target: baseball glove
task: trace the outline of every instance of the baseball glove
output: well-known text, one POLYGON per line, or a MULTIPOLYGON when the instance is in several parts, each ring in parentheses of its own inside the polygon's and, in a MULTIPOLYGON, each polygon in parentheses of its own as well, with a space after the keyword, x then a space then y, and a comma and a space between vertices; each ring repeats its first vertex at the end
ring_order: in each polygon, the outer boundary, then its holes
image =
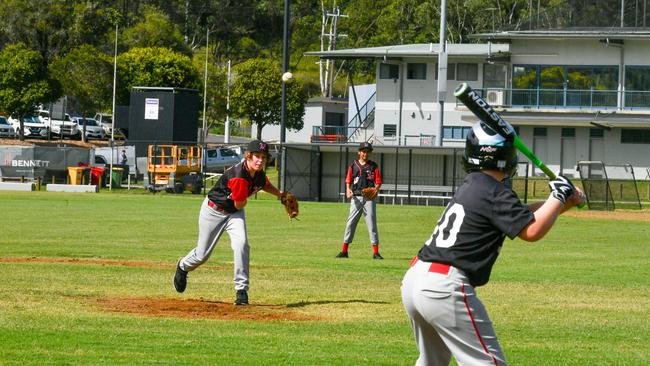
POLYGON ((378 191, 373 187, 366 187, 368 188, 363 188, 361 192, 363 197, 368 200, 373 200, 377 195, 378 191))
POLYGON ((285 209, 290 219, 296 218, 299 213, 299 207, 297 198, 290 192, 283 192, 280 198, 281 202, 285 209))

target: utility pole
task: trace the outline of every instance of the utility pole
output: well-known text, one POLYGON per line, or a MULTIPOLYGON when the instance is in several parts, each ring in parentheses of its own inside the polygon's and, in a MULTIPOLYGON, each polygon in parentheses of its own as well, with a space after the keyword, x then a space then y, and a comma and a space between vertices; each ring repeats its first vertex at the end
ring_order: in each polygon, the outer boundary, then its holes
POLYGON ((442 146, 442 141, 444 118, 444 106, 446 97, 447 81, 447 64, 446 39, 446 0, 441 0, 441 7, 440 11, 441 15, 440 26, 440 35, 438 55, 438 77, 437 94, 439 105, 439 127, 436 136, 436 146, 442 146))
MULTIPOLYGON (((323 0, 321 0, 322 17, 321 32, 321 51, 325 51, 325 38, 328 42, 327 49, 329 51, 336 49, 336 42, 339 37, 347 37, 347 34, 338 34, 338 19, 342 17, 348 17, 348 15, 342 14, 341 15, 340 10, 336 5, 336 1, 334 1, 332 12, 328 13, 325 9, 323 0)), ((320 78, 321 94, 324 97, 331 97, 332 93, 335 71, 335 61, 329 59, 324 61, 320 60, 318 61, 320 78)))
POLYGON ((116 19, 115 30, 114 60, 113 81, 112 111, 111 126, 111 138, 110 143, 111 149, 111 153, 109 177, 109 191, 112 191, 113 167, 114 146, 114 136, 115 124, 116 112, 115 114, 116 106, 116 91, 117 57, 118 35, 118 29, 119 21, 116 19))

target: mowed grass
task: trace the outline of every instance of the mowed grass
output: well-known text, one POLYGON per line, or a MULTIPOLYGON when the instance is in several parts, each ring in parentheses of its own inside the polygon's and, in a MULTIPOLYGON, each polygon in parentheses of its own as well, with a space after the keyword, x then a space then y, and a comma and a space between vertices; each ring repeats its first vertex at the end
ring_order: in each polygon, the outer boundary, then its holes
MULTIPOLYGON (((377 206, 381 246, 385 261, 372 261, 366 226, 361 221, 348 260, 334 259, 340 248, 348 204, 301 202, 300 221, 289 221, 279 203, 261 194, 259 199, 250 201, 246 209, 251 251, 251 307, 234 309, 243 313, 262 309, 296 315, 295 320, 256 320, 195 316, 150 316, 107 310, 97 304, 111 299, 188 300, 222 303, 233 302, 232 255, 228 237, 224 235, 207 264, 189 275, 188 291, 177 295, 171 284, 176 260, 190 250, 196 242, 198 213, 202 196, 114 192, 97 194, 17 193, 0 192, 0 279, 0 365, 30 364, 133 365, 139 364, 192 365, 413 365, 418 354, 400 298, 400 282, 409 262, 429 236, 443 208, 382 205, 377 206), (119 265, 130 260, 137 265, 119 265)), ((562 217, 552 232, 538 244, 507 240, 487 286, 477 289, 489 312, 511 365, 650 365, 650 278, 649 274, 650 224, 642 221, 618 220, 615 211, 609 219, 562 217)))

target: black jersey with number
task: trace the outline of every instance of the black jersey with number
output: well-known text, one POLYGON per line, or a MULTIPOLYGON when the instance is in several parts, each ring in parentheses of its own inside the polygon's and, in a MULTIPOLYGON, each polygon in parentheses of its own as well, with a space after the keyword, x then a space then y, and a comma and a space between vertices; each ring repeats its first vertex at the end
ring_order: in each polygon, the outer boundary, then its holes
POLYGON ((252 178, 246 168, 246 161, 237 164, 224 172, 223 174, 208 194, 208 199, 215 203, 219 209, 229 213, 233 213, 237 211, 233 201, 242 201, 253 194, 267 187, 269 182, 264 171, 258 171, 252 178))
POLYGON ((441 216, 433 233, 418 254, 418 258, 423 261, 449 264, 464 271, 473 286, 483 285, 488 282, 492 267, 498 256, 506 235, 513 240, 533 219, 533 214, 529 207, 521 203, 514 191, 492 177, 480 172, 473 172, 468 175, 441 216))

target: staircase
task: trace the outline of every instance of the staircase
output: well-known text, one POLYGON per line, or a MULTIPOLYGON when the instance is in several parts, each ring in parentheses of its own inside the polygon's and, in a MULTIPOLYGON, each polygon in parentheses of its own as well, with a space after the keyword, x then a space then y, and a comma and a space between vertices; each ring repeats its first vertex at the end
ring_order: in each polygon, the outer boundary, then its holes
POLYGON ((368 139, 367 132, 370 127, 374 126, 376 93, 375 91, 368 99, 365 104, 358 109, 358 111, 353 118, 349 120, 346 130, 347 132, 347 141, 351 142, 358 141, 367 141, 368 139))

